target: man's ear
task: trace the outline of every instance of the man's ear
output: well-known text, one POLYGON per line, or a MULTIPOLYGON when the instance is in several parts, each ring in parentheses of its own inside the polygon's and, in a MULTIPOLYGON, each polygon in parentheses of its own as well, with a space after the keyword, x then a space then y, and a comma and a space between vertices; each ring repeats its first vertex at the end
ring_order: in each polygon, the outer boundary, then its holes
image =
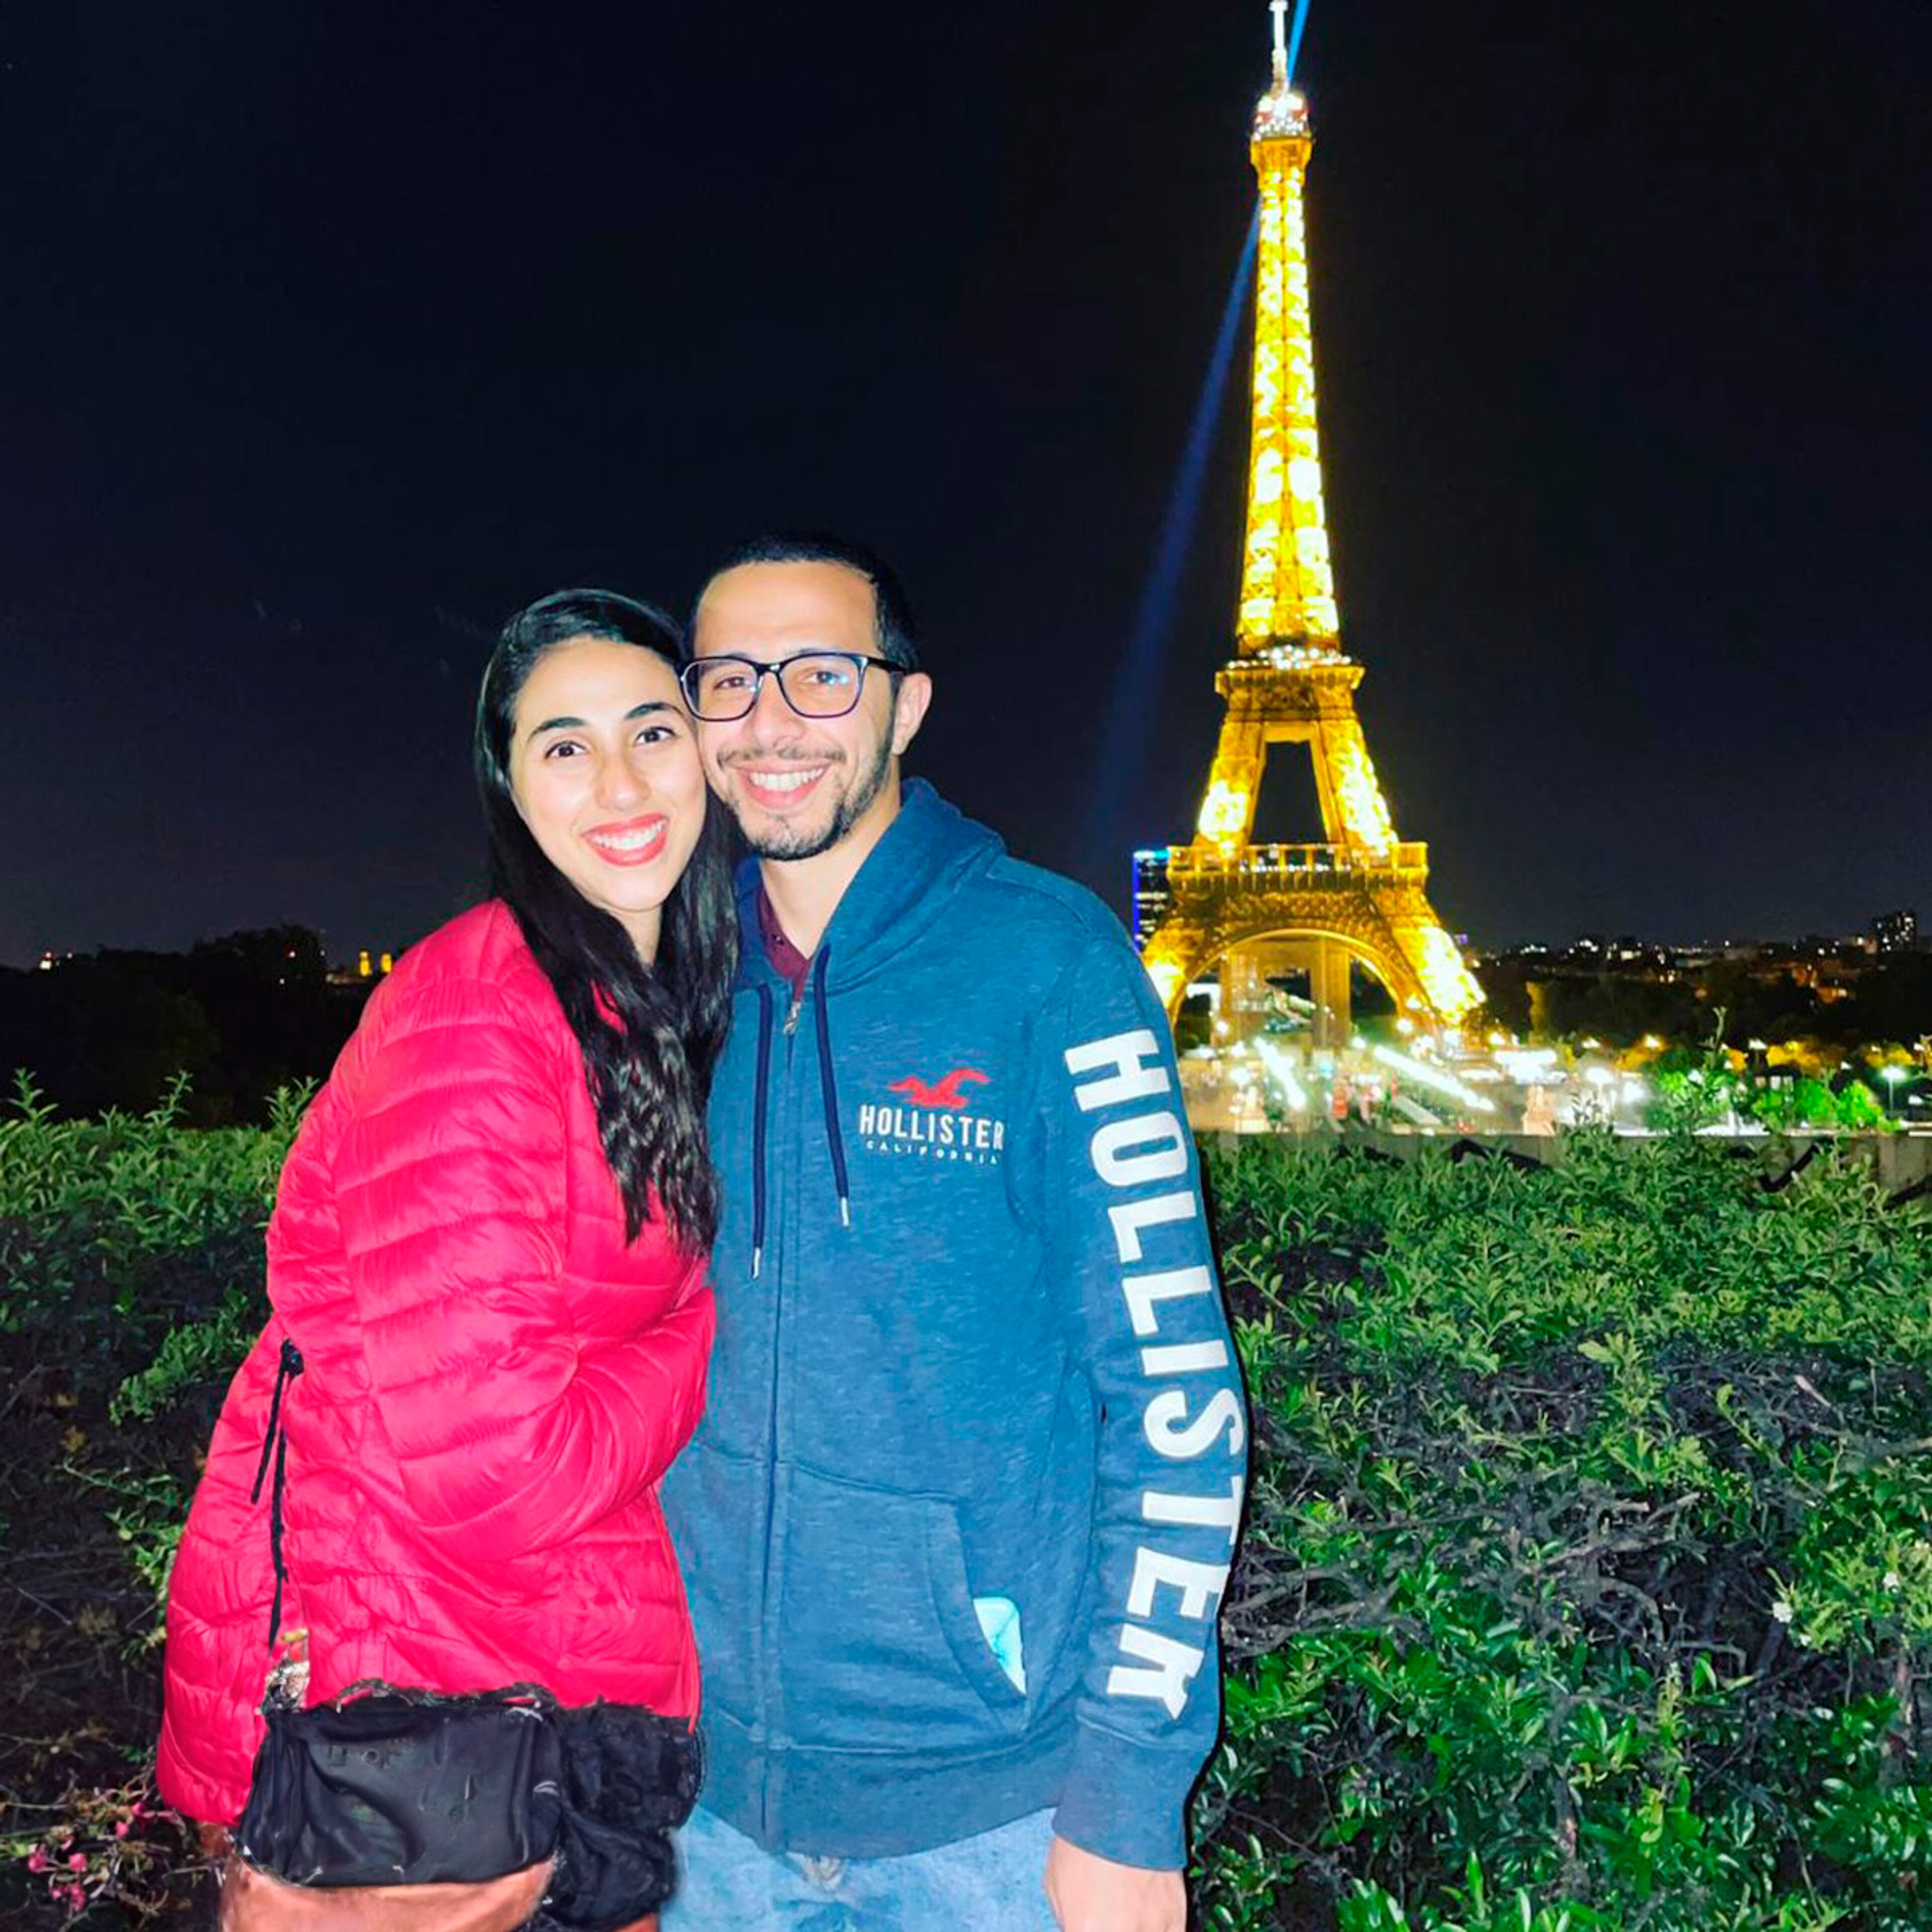
POLYGON ((893 756, 902 755, 921 727, 931 700, 933 689, 929 674, 915 670, 901 675, 895 701, 892 747, 893 756))

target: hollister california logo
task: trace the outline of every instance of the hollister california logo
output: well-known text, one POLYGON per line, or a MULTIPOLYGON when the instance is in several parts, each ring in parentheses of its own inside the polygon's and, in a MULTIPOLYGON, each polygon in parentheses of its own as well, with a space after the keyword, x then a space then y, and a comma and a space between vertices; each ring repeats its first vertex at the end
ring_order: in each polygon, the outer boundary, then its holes
POLYGON ((957 1066, 930 1082, 918 1074, 908 1074, 886 1084, 886 1092, 899 1097, 896 1102, 861 1103, 858 1109, 858 1132, 866 1151, 982 1165, 998 1165, 1003 1155, 1006 1124, 1003 1119, 975 1110, 980 1096, 972 1090, 990 1086, 990 1076, 973 1066, 957 1066))

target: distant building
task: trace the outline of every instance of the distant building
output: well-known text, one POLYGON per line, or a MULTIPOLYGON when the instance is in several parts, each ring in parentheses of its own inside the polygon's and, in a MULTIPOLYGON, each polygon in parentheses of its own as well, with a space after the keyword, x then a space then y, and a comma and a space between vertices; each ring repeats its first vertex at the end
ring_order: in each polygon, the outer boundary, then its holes
POLYGON ((1919 944, 1919 922, 1915 910, 1899 909, 1879 915, 1870 922, 1870 932, 1875 950, 1881 955, 1916 951, 1919 944))
POLYGON ((342 964, 332 968, 326 974, 330 984, 339 987, 363 987, 376 978, 386 976, 393 968, 393 954, 386 950, 373 952, 368 947, 360 948, 354 965, 342 964))
POLYGON ((1168 863, 1170 848, 1138 849, 1133 856, 1132 938, 1137 950, 1144 950, 1148 938, 1159 925, 1169 904, 1168 863))

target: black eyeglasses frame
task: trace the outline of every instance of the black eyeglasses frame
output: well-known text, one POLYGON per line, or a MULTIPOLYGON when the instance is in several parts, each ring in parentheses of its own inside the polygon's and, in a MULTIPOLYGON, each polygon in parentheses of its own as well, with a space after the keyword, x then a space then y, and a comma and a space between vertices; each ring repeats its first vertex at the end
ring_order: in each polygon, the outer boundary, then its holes
POLYGON ((688 661, 677 672, 680 688, 692 717, 698 722, 715 723, 739 722, 756 708, 766 676, 775 677, 785 704, 800 718, 824 722, 851 715, 862 698, 866 670, 876 667, 896 676, 908 675, 908 667, 878 656, 828 648, 798 652, 769 663, 734 652, 717 652, 688 661), (841 659, 859 667, 850 703, 838 711, 807 712, 793 699, 783 674, 790 666, 805 661, 829 658, 841 659), (749 698, 742 709, 724 716, 706 714, 699 709, 695 690, 698 674, 706 665, 729 662, 747 667, 755 674, 749 698))

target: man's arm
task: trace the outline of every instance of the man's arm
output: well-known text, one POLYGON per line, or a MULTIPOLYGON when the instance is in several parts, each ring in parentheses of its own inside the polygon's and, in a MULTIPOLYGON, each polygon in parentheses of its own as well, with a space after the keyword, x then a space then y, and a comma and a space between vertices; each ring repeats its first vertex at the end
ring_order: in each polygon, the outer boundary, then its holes
POLYGON ((1125 938, 1096 937, 1058 988, 1040 1035, 1051 1252, 1066 1288, 1079 1354, 1101 1410, 1095 1526, 1098 1589, 1070 1768, 1055 1816, 1057 1843, 1047 1882, 1064 1926, 1180 1928, 1186 1798, 1219 1729, 1220 1700, 1216 1621, 1234 1551, 1245 1474, 1246 1406, 1214 1272, 1196 1156, 1164 1013, 1125 938))

